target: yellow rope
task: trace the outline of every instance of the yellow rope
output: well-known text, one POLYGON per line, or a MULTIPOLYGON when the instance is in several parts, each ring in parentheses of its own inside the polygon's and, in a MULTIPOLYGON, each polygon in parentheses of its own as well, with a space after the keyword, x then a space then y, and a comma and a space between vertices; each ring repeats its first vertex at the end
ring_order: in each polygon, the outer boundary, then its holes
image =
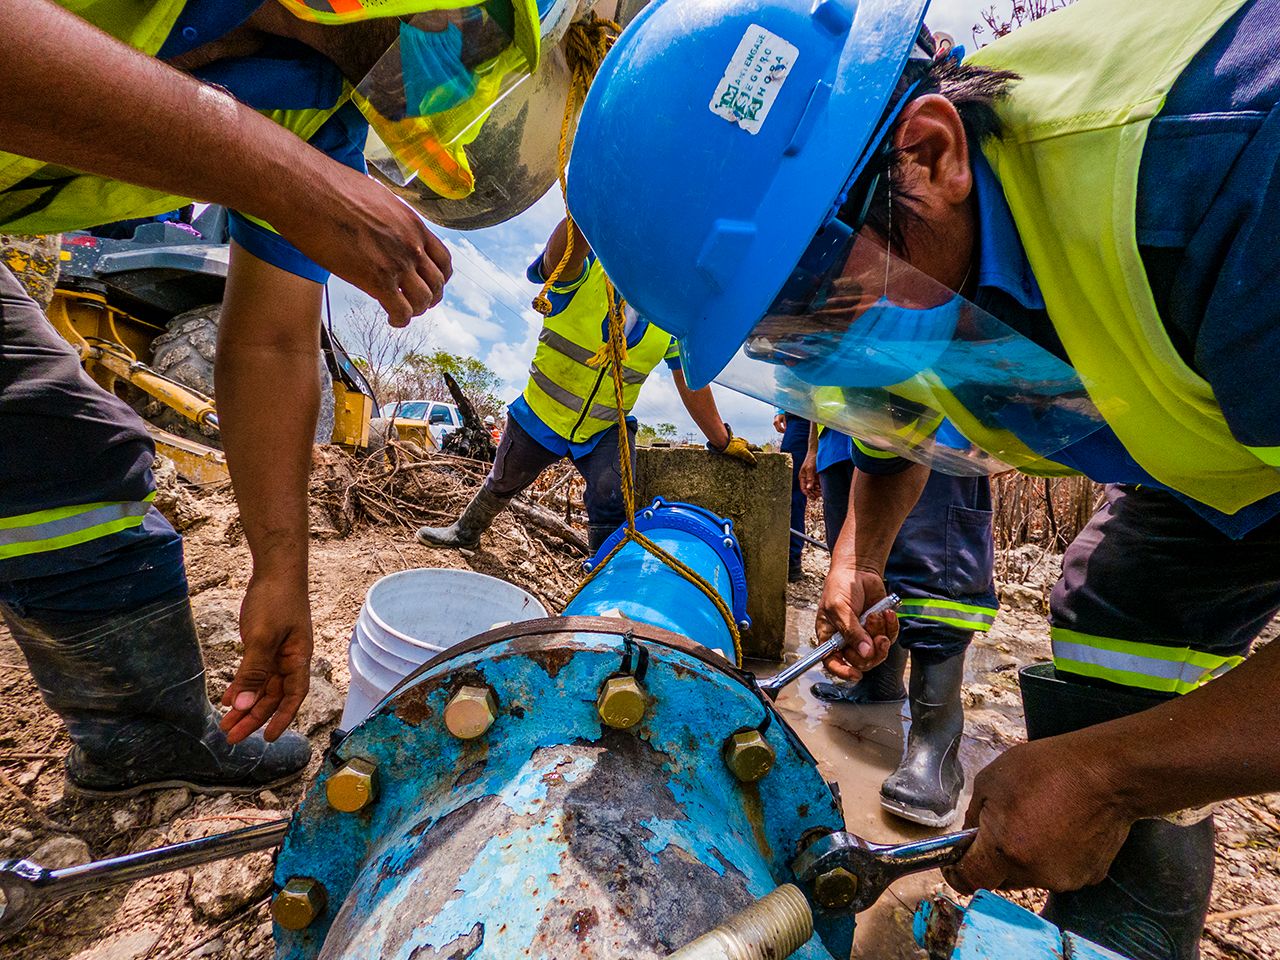
POLYGON ((567 241, 564 253, 532 303, 534 307, 543 316, 549 315, 552 307, 546 294, 563 273, 572 256, 574 248, 574 231, 572 217, 567 208, 567 175, 569 138, 578 112, 585 101, 588 89, 602 62, 622 29, 616 22, 593 15, 570 25, 562 43, 571 75, 570 91, 565 104, 558 146, 558 176, 560 188, 566 204, 566 225, 567 241))
MULTIPOLYGON (((626 515, 626 532, 610 552, 578 586, 568 600, 575 598, 629 541, 635 542, 699 589, 711 601, 726 623, 733 644, 735 663, 740 666, 742 662, 741 637, 733 611, 720 594, 695 571, 638 531, 635 525, 635 492, 624 396, 623 365, 628 355, 622 304, 607 276, 605 281, 608 304, 608 340, 589 362, 594 368, 610 364, 618 420, 621 485, 626 515)), ((565 252, 533 302, 534 307, 545 316, 553 309, 546 294, 562 274, 573 254, 574 232, 572 217, 567 208, 567 176, 569 136, 575 119, 601 63, 621 30, 617 23, 593 15, 572 24, 564 39, 564 48, 571 73, 571 84, 563 115, 558 150, 558 180, 566 205, 567 242, 565 252)))

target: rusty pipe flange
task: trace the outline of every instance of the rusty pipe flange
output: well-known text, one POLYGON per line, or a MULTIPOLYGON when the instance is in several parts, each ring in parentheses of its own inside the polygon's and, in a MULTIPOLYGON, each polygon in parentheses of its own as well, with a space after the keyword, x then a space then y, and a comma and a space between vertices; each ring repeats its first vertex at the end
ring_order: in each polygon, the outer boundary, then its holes
MULTIPOLYGON (((789 863, 803 835, 838 830, 843 823, 838 802, 807 753, 750 680, 719 657, 672 633, 604 618, 556 618, 492 630, 431 661, 391 693, 336 749, 296 815, 277 863, 277 888, 296 875, 315 878, 329 893, 327 910, 303 931, 276 930, 278 958, 406 956, 422 946, 454 953, 479 936, 494 955, 519 955, 540 937, 538 951, 555 956, 575 955, 589 942, 592 955, 663 956, 791 877, 789 863), (357 756, 378 766, 379 801, 353 813, 336 813, 325 800, 325 780, 357 756), (639 724, 623 732, 601 723, 596 698, 605 680, 633 670, 650 701, 639 724), (739 783, 720 756, 725 739, 743 728, 758 728, 778 757, 772 771, 757 783, 739 783), (444 708, 464 685, 493 690, 497 716, 483 738, 459 740, 444 725, 444 708)), ((817 944, 796 955, 814 960, 830 956, 817 944)))

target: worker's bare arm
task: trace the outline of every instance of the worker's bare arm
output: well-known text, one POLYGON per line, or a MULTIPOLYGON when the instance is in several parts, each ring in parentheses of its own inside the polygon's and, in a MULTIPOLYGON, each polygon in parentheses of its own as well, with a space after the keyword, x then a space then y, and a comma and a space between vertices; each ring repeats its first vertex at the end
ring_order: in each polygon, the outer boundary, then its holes
POLYGON ((571 282, 580 276, 584 263, 590 251, 586 238, 575 224, 570 227, 567 218, 557 226, 548 240, 542 259, 542 272, 544 277, 550 277, 568 249, 569 256, 560 273, 560 282, 571 282), (570 238, 572 238, 572 249, 570 249, 570 238))
POLYGON ((269 221, 305 254, 381 301, 393 323, 402 324, 437 301, 450 272, 448 252, 412 211, 371 179, 334 161, 226 94, 131 48, 47 0, 0 0, 0 88, 25 91, 23 96, 0 97, 0 149, 178 195, 217 202, 269 221))
POLYGON ((222 702, 231 709, 222 723, 234 743, 267 722, 266 736, 272 740, 286 728, 308 691, 312 635, 308 595, 308 475, 320 397, 318 320, 323 287, 263 262, 234 244, 219 329, 216 376, 221 432, 245 533, 253 559, 253 571, 241 609, 240 627, 245 656, 222 702))
POLYGON ((697 390, 692 390, 688 386, 682 370, 677 369, 672 371, 673 379, 684 407, 709 443, 718 450, 723 450, 727 445, 731 437, 721 416, 709 385, 697 390))
POLYGON ((1280 790, 1280 709, 1275 696, 1280 687, 1280 644, 1272 643, 1236 669, 1187 695, 1138 714, 1061 736, 1015 746, 977 776, 965 826, 978 826, 979 833, 967 856, 947 876, 958 889, 1042 887, 1063 892, 1101 881, 1136 819, 1167 814, 1233 797, 1280 790))
POLYGON ((820 641, 839 633, 848 641, 843 651, 825 662, 827 669, 840 678, 858 680, 863 672, 883 660, 897 633, 896 616, 891 612, 875 615, 864 628, 857 620, 865 609, 886 595, 883 575, 888 556, 904 520, 918 501, 930 474, 929 467, 913 464, 897 474, 877 475, 856 471, 851 492, 851 507, 833 552, 830 570, 826 579, 815 626, 820 641))

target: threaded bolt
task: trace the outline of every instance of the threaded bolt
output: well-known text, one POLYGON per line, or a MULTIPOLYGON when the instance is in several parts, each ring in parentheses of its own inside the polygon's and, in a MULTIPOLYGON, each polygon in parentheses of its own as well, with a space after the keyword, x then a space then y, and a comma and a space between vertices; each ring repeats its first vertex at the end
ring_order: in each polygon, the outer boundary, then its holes
POLYGON ((629 729, 639 723, 643 717, 646 707, 646 698, 644 690, 633 676, 617 676, 607 679, 600 689, 597 701, 597 711, 602 723, 615 729, 629 729))
POLYGON ((450 733, 457 738, 467 740, 478 738, 488 731, 496 719, 497 711, 496 702, 491 689, 487 687, 463 686, 454 695, 446 707, 444 713, 445 724, 450 733))
POLYGON ((775 761, 775 752, 758 730, 749 730, 733 734, 726 742, 723 749, 724 761, 729 769, 739 781, 746 783, 757 782, 769 773, 775 761))
POLYGON ((330 776, 326 782, 326 799, 333 809, 347 813, 354 813, 372 804, 377 797, 377 768, 373 763, 362 758, 352 758, 344 763, 342 767, 330 776))
POLYGON ((813 932, 813 917, 808 903, 801 891, 793 885, 787 884, 779 887, 733 916, 714 929, 672 953, 668 960, 759 960, 791 956, 809 940, 813 932))
POLYGON ((814 882, 814 898, 819 905, 827 909, 838 909, 846 907, 852 903, 858 888, 858 877, 846 868, 838 867, 818 876, 814 882))
POLYGON ((324 912, 327 902, 327 894, 323 885, 314 879, 302 877, 290 878, 285 886, 274 898, 271 909, 273 919, 282 927, 289 930, 299 931, 305 929, 324 912))

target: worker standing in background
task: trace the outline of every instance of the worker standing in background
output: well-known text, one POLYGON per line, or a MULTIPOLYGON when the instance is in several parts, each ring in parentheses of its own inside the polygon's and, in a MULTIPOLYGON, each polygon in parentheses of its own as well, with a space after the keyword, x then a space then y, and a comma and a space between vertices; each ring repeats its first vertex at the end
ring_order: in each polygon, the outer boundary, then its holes
MULTIPOLYGON (((790 455, 792 464, 792 479, 790 499, 790 528, 794 531, 806 532, 806 497, 800 481, 800 471, 807 452, 810 425, 808 420, 777 408, 773 422, 776 431, 782 435, 779 448, 781 452, 790 455)), ((792 533, 789 542, 788 582, 796 582, 803 578, 802 564, 804 541, 792 533)))
MULTIPOLYGON (((909 654, 911 662, 909 704, 911 723, 902 759, 881 787, 881 807, 896 815, 928 826, 945 827, 955 819, 966 777, 958 755, 965 720, 961 696, 966 652, 975 632, 989 632, 998 609, 993 577, 994 555, 990 485, 987 477, 957 477, 934 471, 894 540, 885 561, 884 579, 903 600, 898 610, 899 632, 884 661, 868 670, 856 681, 814 683, 812 692, 822 700, 866 705, 899 702, 909 695, 902 682, 909 654)), ((821 606, 827 609, 848 592, 849 565, 842 560, 852 550, 855 523, 846 524, 855 474, 889 477, 910 467, 912 463, 833 430, 813 425, 801 476, 808 496, 822 498, 827 542, 833 558, 821 606), (847 525, 850 537, 842 546, 838 541, 847 525)))
MULTIPOLYGON (((507 407, 507 422, 491 471, 478 492, 452 526, 419 528, 416 539, 427 547, 473 547, 513 497, 530 486, 544 470, 567 456, 586 482, 584 501, 588 516, 590 553, 594 553, 626 519, 620 472, 620 438, 613 381, 604 351, 608 337, 609 307, 605 273, 576 227, 563 219, 552 233, 543 252, 528 266, 528 280, 543 286, 550 305, 523 395, 507 407), (558 264, 567 280, 548 283, 558 264), (573 230, 568 260, 562 263, 573 230)), ((753 467, 756 460, 745 440, 736 436, 720 416, 709 386, 690 391, 681 370, 678 350, 670 335, 629 309, 625 309, 627 350, 623 373, 624 399, 628 415, 651 372, 666 360, 685 408, 707 438, 707 448, 753 467)), ((634 468, 636 420, 627 416, 627 441, 634 468)))
POLYGON ((426 0, 418 8, 436 14, 408 22, 356 0, 336 9, 319 0, 64 4, 83 13, 83 19, 46 0, 2 4, 0 86, 23 94, 0 101, 0 196, 0 230, 29 234, 53 233, 173 210, 196 197, 236 210, 216 363, 220 430, 254 566, 239 617, 245 657, 224 696, 225 718, 212 710, 188 597, 181 538, 154 508, 153 444, 134 410, 96 385, 7 269, 0 268, 0 613, 20 645, 47 704, 66 722, 73 744, 67 763, 70 788, 99 796, 181 784, 205 791, 256 790, 299 776, 311 754, 305 738, 286 730, 307 692, 312 643, 308 582, 307 482, 318 407, 319 321, 325 280, 332 270, 378 300, 396 326, 438 302, 450 271, 448 251, 407 206, 364 174, 369 122, 380 129, 397 164, 447 192, 466 187, 461 157, 432 140, 432 117, 474 106, 476 66, 539 35, 529 3, 499 4, 459 12, 426 0))
POLYGON ((1280 607, 1280 377, 1280 295, 1280 0, 1186 0, 1173 4, 1078 0, 959 61, 939 55, 923 22, 927 0, 849 5, 791 0, 688 0, 655 8, 619 40, 588 95, 575 146, 569 206, 621 291, 638 309, 661 315, 679 341, 690 384, 718 381, 826 422, 918 462, 889 477, 856 474, 851 549, 836 557, 847 586, 843 596, 826 593, 818 625, 849 640, 827 669, 854 681, 885 657, 895 629, 889 616, 859 627, 858 614, 884 595, 885 556, 936 467, 963 474, 1018 467, 1039 475, 1084 474, 1109 485, 1105 504, 1069 549, 1051 600, 1053 663, 1026 668, 1021 678, 1030 742, 1010 748, 977 776, 966 820, 977 840, 947 877, 959 888, 1044 886, 1051 891, 1044 914, 1062 927, 1139 960, 1188 960, 1197 956, 1214 872, 1212 802, 1280 789, 1280 644, 1244 656, 1280 607), (681 211, 677 221, 645 216, 656 205, 681 211))

